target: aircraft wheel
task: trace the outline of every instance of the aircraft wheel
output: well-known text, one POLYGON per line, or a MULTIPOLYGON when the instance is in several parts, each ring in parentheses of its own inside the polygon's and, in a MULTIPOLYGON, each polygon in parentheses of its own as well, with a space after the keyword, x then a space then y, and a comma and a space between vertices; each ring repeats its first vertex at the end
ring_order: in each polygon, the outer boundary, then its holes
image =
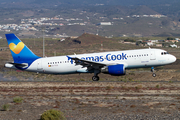
POLYGON ((99 81, 99 77, 97 76, 93 76, 92 79, 94 81, 99 81))
POLYGON ((154 77, 156 77, 156 74, 154 73, 151 75, 154 77))

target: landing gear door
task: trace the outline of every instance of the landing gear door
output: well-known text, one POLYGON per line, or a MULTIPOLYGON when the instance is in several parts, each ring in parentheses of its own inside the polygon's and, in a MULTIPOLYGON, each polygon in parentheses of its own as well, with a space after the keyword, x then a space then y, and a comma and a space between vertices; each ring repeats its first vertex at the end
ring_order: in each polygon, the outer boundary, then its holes
POLYGON ((150 60, 156 60, 156 58, 155 51, 150 51, 150 60))
POLYGON ((38 59, 37 62, 37 70, 42 70, 42 59, 38 59))

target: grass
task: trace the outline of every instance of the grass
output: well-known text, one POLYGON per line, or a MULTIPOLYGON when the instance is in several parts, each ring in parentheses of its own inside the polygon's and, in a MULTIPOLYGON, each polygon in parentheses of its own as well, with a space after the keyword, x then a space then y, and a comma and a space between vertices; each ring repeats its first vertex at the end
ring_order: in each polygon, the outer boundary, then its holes
POLYGON ((113 86, 106 86, 106 90, 112 90, 113 88, 113 86))
POLYGON ((160 86, 158 85, 156 85, 156 88, 160 88, 160 86))
POLYGON ((48 110, 44 112, 41 116, 40 120, 66 120, 66 119, 63 112, 59 111, 60 110, 50 109, 52 110, 48 110))
POLYGON ((142 85, 138 85, 134 88, 137 90, 142 89, 144 87, 142 85))
POLYGON ((170 80, 170 81, 167 82, 172 83, 174 82, 170 80))
POLYGON ((4 104, 2 107, 3 112, 4 111, 8 111, 10 107, 10 105, 8 104, 4 104))
POLYGON ((18 96, 16 97, 14 97, 13 100, 14 103, 22 103, 23 102, 23 98, 22 98, 18 96))

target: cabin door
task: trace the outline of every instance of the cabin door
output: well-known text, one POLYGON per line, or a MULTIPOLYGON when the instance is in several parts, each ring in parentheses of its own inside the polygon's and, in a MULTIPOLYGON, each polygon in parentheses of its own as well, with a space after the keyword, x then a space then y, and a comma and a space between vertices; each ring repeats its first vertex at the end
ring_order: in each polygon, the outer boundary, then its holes
POLYGON ((156 58, 155 51, 150 51, 150 60, 156 60, 156 58))
POLYGON ((43 60, 39 59, 37 61, 37 70, 42 70, 42 61, 43 60))

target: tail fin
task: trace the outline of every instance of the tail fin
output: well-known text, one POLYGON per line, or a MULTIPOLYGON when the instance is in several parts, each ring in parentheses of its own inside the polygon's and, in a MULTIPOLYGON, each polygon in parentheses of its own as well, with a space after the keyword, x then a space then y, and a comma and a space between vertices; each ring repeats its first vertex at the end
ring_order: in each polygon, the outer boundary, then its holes
POLYGON ((12 33, 10 34, 5 34, 8 44, 9 47, 14 61, 14 63, 28 63, 28 66, 34 61, 39 58, 41 58, 37 56, 24 44, 19 38, 15 36, 16 35, 12 33))

